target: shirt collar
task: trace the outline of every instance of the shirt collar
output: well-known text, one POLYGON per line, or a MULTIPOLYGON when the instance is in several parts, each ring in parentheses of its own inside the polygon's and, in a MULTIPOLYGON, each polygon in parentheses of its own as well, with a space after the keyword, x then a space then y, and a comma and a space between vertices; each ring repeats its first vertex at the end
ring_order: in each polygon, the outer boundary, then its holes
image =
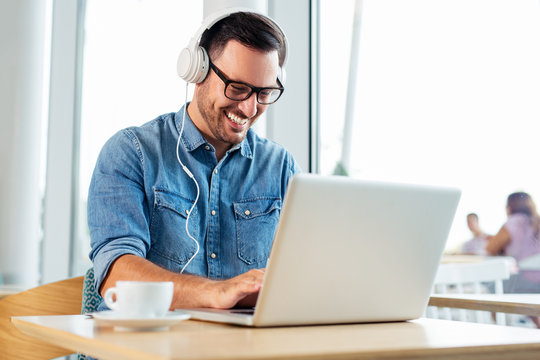
MULTIPOLYGON (((182 138, 182 142, 187 151, 191 152, 203 145, 207 145, 213 148, 211 144, 207 142, 204 137, 195 125, 189 116, 187 110, 185 113, 185 120, 182 138)), ((248 139, 252 134, 253 129, 249 129, 246 137, 241 143, 234 146, 226 152, 231 153, 239 149, 241 155, 247 158, 252 158, 252 151, 248 139)), ((184 110, 190 103, 186 103, 175 115, 175 125, 178 132, 180 132, 184 115, 184 110)))

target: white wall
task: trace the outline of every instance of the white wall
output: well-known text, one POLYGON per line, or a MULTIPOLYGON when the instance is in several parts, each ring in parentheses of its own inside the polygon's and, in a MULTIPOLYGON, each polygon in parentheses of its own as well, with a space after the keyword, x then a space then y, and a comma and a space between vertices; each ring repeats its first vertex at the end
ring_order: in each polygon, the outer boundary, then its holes
POLYGON ((0 43, 2 47, 0 61, 0 165, 1 169, 0 184, 0 267, 5 283, 14 283, 26 286, 36 285, 39 279, 40 211, 41 198, 39 188, 40 162, 40 148, 43 96, 43 57, 46 29, 46 1, 40 0, 0 1, 0 43))
POLYGON ((312 70, 311 53, 311 38, 310 29, 311 25, 310 0, 274 0, 269 3, 269 15, 279 23, 288 38, 287 80, 285 87, 285 92, 277 103, 268 108, 267 137, 272 140, 285 146, 293 155, 304 172, 315 171, 315 162, 310 153, 310 149, 316 140, 315 128, 311 128, 311 118, 315 115, 311 101, 312 70))
POLYGON ((267 0, 204 0, 203 14, 205 17, 214 12, 218 10, 230 7, 241 7, 251 9, 261 13, 266 14, 268 9, 267 0))

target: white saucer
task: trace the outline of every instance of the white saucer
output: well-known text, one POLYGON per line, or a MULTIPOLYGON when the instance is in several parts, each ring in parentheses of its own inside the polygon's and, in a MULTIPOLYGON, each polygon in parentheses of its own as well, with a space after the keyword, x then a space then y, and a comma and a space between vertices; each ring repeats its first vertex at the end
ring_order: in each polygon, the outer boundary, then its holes
POLYGON ((170 326, 182 321, 190 318, 190 315, 186 313, 178 311, 172 312, 168 312, 165 316, 157 318, 135 318, 127 317, 114 311, 108 310, 110 311, 105 311, 90 313, 98 326, 113 326, 118 330, 130 331, 135 330, 165 330, 170 326))

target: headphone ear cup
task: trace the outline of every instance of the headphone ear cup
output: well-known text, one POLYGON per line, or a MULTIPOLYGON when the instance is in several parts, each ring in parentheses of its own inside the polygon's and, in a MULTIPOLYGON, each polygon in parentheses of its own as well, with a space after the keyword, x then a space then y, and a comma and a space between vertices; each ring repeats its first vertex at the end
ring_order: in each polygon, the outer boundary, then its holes
POLYGON ((194 83, 199 83, 203 81, 206 77, 208 73, 209 69, 209 58, 207 53, 205 49, 204 48, 199 46, 197 50, 197 64, 194 75, 194 83))
POLYGON ((191 82, 189 74, 191 71, 193 61, 192 56, 192 51, 187 47, 180 52, 177 62, 177 70, 178 76, 187 82, 191 82))
POLYGON ((205 49, 197 45, 193 52, 189 47, 184 48, 179 55, 177 62, 177 72, 180 78, 189 83, 199 83, 203 81, 208 73, 209 65, 209 60, 205 49))

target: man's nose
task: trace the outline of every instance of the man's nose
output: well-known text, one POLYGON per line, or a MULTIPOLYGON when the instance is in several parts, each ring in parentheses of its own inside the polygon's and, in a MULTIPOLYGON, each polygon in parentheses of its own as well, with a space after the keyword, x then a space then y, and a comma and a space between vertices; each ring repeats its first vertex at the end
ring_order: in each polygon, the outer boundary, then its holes
POLYGON ((257 113, 257 95, 254 91, 251 96, 248 98, 240 102, 239 107, 243 114, 249 118, 250 118, 254 117, 257 113))

